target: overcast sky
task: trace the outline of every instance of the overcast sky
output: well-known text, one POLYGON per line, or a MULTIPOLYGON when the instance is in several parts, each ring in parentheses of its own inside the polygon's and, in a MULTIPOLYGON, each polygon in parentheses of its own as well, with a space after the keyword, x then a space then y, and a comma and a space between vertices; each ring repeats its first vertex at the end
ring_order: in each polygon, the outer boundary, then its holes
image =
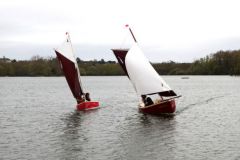
POLYGON ((55 56, 53 48, 58 47, 64 40, 66 31, 70 32, 73 45, 76 55, 82 59, 97 59, 116 60, 111 52, 110 48, 129 47, 133 42, 130 35, 124 25, 129 24, 134 32, 136 37, 146 56, 153 62, 159 62, 171 60, 182 62, 189 62, 220 50, 227 50, 240 49, 240 23, 239 19, 240 11, 240 1, 236 0, 65 0, 0 0, 0 57, 4 56, 17 59, 30 59, 33 55, 48 56, 55 56))

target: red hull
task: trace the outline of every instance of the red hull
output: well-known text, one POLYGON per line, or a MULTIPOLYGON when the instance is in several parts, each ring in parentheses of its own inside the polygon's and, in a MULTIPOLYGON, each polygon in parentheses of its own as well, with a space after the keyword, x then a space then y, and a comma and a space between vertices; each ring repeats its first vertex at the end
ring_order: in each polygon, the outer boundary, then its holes
POLYGON ((153 114, 158 115, 156 114, 170 113, 174 113, 176 109, 175 100, 170 100, 168 101, 156 104, 151 105, 149 106, 143 107, 139 107, 139 111, 143 112, 144 113, 153 114))
POLYGON ((83 102, 79 104, 77 104, 76 108, 78 109, 76 110, 83 111, 88 110, 95 109, 99 108, 99 102, 86 101, 88 102, 83 102))

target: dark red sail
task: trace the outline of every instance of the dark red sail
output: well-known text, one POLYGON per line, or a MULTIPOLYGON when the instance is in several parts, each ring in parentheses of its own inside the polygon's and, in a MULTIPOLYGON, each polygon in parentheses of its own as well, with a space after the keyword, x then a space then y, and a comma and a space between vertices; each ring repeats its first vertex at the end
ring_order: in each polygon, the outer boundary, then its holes
POLYGON ((73 52, 73 50, 69 34, 67 32, 66 34, 66 39, 64 43, 59 47, 55 50, 55 52, 59 61, 61 68, 64 74, 70 89, 77 102, 79 102, 81 101, 84 94, 82 87, 80 78, 80 74, 77 62, 76 63, 76 58, 73 52))
POLYGON ((55 52, 59 61, 61 68, 64 74, 70 89, 73 95, 77 102, 77 107, 76 105, 77 110, 82 111, 90 110, 99 108, 99 102, 91 100, 88 92, 84 93, 83 90, 81 81, 80 77, 80 73, 79 68, 77 63, 76 58, 73 51, 72 45, 69 34, 67 31, 66 35, 67 37, 65 42, 59 47, 55 50, 55 52))
POLYGON ((124 49, 112 49, 112 50, 118 61, 120 65, 124 71, 127 75, 129 77, 126 67, 125 62, 125 58, 127 54, 128 50, 129 49, 122 50, 124 49))
POLYGON ((55 50, 57 57, 61 66, 61 68, 64 74, 70 89, 72 93, 75 98, 80 100, 83 94, 84 94, 80 84, 78 75, 78 71, 75 65, 75 63, 70 60, 57 51, 55 50))

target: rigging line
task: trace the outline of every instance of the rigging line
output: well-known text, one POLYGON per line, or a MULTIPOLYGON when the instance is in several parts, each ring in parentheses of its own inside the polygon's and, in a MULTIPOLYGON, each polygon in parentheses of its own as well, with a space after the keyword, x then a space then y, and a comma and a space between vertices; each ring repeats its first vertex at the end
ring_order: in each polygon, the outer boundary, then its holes
MULTIPOLYGON (((135 36, 132 30, 129 26, 128 24, 124 26, 127 27, 130 32, 130 34, 132 35, 132 39, 133 38, 135 43, 137 43, 136 37, 135 36)), ((127 35, 129 34, 127 33, 126 33, 125 37, 124 37, 122 42, 120 46, 120 48, 123 48, 123 44, 127 41, 125 40, 129 37, 127 35)))
POLYGON ((129 26, 129 30, 135 42, 137 43, 137 41, 130 27, 129 26))

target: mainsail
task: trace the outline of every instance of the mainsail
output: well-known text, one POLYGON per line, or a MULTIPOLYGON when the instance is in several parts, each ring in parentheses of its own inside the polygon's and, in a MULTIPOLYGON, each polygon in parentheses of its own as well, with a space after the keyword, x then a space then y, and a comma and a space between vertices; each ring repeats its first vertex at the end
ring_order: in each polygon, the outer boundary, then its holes
MULTIPOLYGON (((135 40, 135 42, 133 46, 129 50, 113 49, 113 51, 119 63, 131 81, 136 91, 139 95, 145 95, 158 94, 161 96, 176 96, 176 94, 169 86, 159 75, 152 66, 144 55, 142 51, 135 40)), ((131 32, 132 36, 134 34, 131 32)))
POLYGON ((77 100, 81 100, 84 93, 82 87, 80 78, 80 74, 77 62, 76 63, 76 58, 73 52, 72 46, 69 34, 67 32, 66 34, 66 40, 59 48, 55 49, 55 52, 60 63, 61 67, 62 70, 73 95, 77 100))

